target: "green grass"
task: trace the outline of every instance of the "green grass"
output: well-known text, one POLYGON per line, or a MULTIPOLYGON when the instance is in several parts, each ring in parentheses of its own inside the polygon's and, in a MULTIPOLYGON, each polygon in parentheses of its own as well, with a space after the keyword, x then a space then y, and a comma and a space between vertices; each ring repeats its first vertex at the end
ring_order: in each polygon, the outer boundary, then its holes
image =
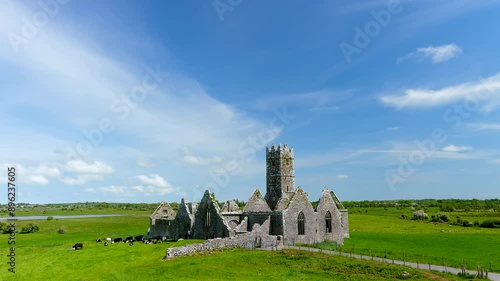
MULTIPOLYGON (((19 258, 16 276, 5 271, 0 273, 1 280, 135 280, 159 280, 163 279, 190 280, 398 280, 403 271, 409 272, 414 279, 429 280, 442 280, 439 275, 382 263, 363 261, 316 253, 311 253, 300 251, 279 251, 275 252, 234 249, 177 258, 172 260, 163 260, 168 243, 153 245, 137 245, 131 246, 121 243, 105 247, 98 245, 85 245, 83 250, 75 251, 68 250, 69 244, 47 248, 22 248, 18 253, 19 258)), ((449 280, 459 279, 448 276, 449 280)))
MULTIPOLYGON (((7 272, 8 235, 0 234, 0 250, 3 254, 3 268, 0 272, 0 280, 154 280, 163 279, 194 280, 389 280, 397 280, 403 270, 410 272, 417 279, 447 280, 439 276, 416 270, 368 261, 363 261, 318 253, 287 251, 268 252, 264 251, 227 250, 163 261, 167 247, 202 241, 196 240, 186 240, 152 245, 119 243, 105 247, 94 242, 96 238, 133 236, 145 234, 149 225, 149 212, 144 214, 97 218, 46 220, 34 221, 42 230, 36 234, 16 234, 17 274, 7 272), (80 251, 69 250, 77 242, 84 242, 84 249, 80 251), (64 234, 57 234, 57 229, 64 225, 68 232, 64 234)), ((468 228, 452 225, 400 219, 401 212, 413 213, 410 209, 404 210, 376 208, 358 208, 350 211, 349 219, 351 238, 345 240, 344 251, 397 259, 403 259, 422 263, 442 264, 442 256, 449 266, 459 267, 465 257, 468 268, 475 269, 478 264, 489 269, 489 261, 493 262, 493 271, 500 271, 500 253, 497 249, 500 244, 500 229, 468 228)), ((495 214, 477 212, 468 214, 460 213, 460 217, 496 218, 495 214)), ((20 229, 29 221, 19 221, 16 226, 20 229)), ((321 247, 328 248, 333 244, 323 243, 321 247)), ((456 277, 444 276, 450 280, 456 277)), ((449 216, 455 218, 455 212, 449 216)))
MULTIPOLYGON (((465 227, 443 223, 433 223, 426 221, 417 221, 400 219, 400 213, 412 214, 413 211, 408 208, 403 210, 376 208, 356 208, 349 214, 350 232, 350 239, 345 240, 343 251, 376 256, 423 263, 429 263, 441 265, 446 262, 448 266, 461 267, 464 261, 469 269, 477 269, 477 265, 500 273, 500 251, 496 250, 500 244, 500 229, 491 229, 475 227, 465 227), (493 264, 490 269, 490 260, 493 264)), ((498 218, 500 214, 496 212, 480 212, 458 213, 449 213, 454 220, 458 214, 461 218, 483 220, 489 218, 498 218)), ((333 248, 332 244, 325 243, 320 247, 327 248, 333 248)), ((438 209, 434 210, 429 210, 429 214, 438 209)))
MULTIPOLYGON (((44 216, 67 215, 82 215, 115 214, 121 214, 132 215, 145 214, 149 215, 155 210, 153 208, 146 210, 129 209, 117 208, 87 208, 69 209, 65 209, 53 207, 37 207, 39 208, 21 209, 16 209, 16 216, 44 216)), ((6 211, 0 214, 0 217, 6 217, 10 214, 6 211)))

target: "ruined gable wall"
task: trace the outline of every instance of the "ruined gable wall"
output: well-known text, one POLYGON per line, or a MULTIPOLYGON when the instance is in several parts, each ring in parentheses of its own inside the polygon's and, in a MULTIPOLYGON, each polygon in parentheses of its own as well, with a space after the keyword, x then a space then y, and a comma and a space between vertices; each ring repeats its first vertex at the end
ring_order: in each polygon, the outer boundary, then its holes
POLYGON ((190 209, 188 205, 190 203, 186 203, 184 199, 182 199, 180 204, 179 205, 179 209, 177 214, 175 218, 175 227, 174 238, 186 238, 187 236, 187 232, 192 229, 194 222, 194 216, 191 214, 190 209))
POLYGON ((344 210, 340 210, 341 214, 341 222, 343 234, 344 234, 344 238, 348 238, 350 237, 349 230, 348 214, 348 210, 346 209, 342 209, 344 210))
POLYGON ((229 226, 226 221, 220 213, 220 209, 214 198, 212 196, 207 190, 197 208, 194 218, 193 232, 194 238, 201 239, 206 239, 218 237, 226 237, 230 236, 231 230, 229 226))
POLYGON ((344 236, 344 231, 341 224, 341 213, 337 207, 334 200, 331 195, 329 191, 325 188, 322 193, 317 207, 316 214, 318 223, 317 242, 326 240, 335 241, 340 244, 343 244, 344 236), (326 233, 326 222, 325 217, 328 211, 331 213, 331 219, 332 229, 331 233, 326 233))
POLYGON ((269 212, 272 210, 271 209, 259 190, 255 189, 251 197, 250 197, 243 210, 244 213, 249 212, 269 212))
POLYGON ((176 229, 175 223, 173 220, 163 219, 156 219, 154 224, 151 224, 149 230, 149 235, 145 236, 147 237, 168 237, 170 238, 175 237, 176 229))
POLYGON ((285 238, 285 243, 288 244, 302 243, 311 244, 316 242, 317 223, 317 219, 313 208, 307 197, 307 194, 299 187, 293 197, 292 197, 287 209, 283 210, 283 234, 285 238), (300 212, 303 212, 305 219, 305 235, 298 235, 298 216, 300 212))

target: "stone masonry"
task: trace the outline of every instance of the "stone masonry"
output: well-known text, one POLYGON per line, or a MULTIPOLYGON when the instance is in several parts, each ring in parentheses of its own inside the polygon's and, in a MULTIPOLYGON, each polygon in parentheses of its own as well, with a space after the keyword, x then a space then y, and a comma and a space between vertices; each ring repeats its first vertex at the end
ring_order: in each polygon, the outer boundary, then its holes
POLYGON ((319 199, 318 205, 314 208, 310 202, 307 194, 301 187, 295 188, 294 159, 293 149, 285 145, 266 147, 266 193, 264 197, 257 188, 241 211, 234 200, 227 201, 221 209, 213 194, 207 190, 199 203, 186 202, 183 198, 176 214, 166 202, 162 203, 150 217, 150 227, 147 237, 189 238, 208 239, 204 244, 184 246, 179 249, 168 249, 167 256, 176 256, 180 253, 223 247, 238 247, 251 248, 279 244, 292 245, 298 243, 311 244, 327 240, 343 244, 344 239, 349 237, 348 213, 334 192, 325 187, 319 199))

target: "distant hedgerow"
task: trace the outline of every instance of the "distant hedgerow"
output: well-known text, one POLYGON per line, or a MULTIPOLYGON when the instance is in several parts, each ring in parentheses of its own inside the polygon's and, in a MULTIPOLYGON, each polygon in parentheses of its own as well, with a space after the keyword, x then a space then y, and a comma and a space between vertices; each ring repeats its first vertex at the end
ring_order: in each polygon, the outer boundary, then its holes
POLYGON ((490 220, 486 220, 480 223, 479 226, 485 228, 500 228, 500 220, 488 219, 490 220))

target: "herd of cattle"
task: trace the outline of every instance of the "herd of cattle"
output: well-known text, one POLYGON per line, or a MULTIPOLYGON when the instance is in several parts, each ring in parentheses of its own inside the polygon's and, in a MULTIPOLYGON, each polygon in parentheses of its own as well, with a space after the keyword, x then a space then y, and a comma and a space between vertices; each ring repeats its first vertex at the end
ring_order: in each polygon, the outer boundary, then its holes
MULTIPOLYGON (((140 235, 136 236, 130 236, 124 239, 122 238, 109 238, 101 239, 99 238, 95 240, 96 243, 100 243, 104 242, 103 245, 107 247, 110 243, 111 244, 122 242, 123 243, 127 243, 131 246, 133 246, 135 241, 136 242, 141 242, 144 244, 156 244, 164 242, 167 238, 168 237, 161 237, 161 236, 149 238, 150 239, 144 239, 144 235, 140 235)), ((79 250, 83 248, 83 243, 76 243, 72 248, 72 250, 79 250)))

